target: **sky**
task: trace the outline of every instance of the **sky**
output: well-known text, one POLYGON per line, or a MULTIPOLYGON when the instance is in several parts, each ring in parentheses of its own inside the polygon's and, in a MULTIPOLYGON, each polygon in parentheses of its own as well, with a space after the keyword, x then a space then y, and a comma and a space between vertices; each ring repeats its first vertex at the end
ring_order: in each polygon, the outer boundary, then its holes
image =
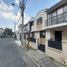
MULTIPOLYGON (((16 24, 20 16, 19 4, 19 0, 0 0, 0 27, 2 28, 6 28, 7 27, 13 29, 14 28, 14 24, 16 21, 16 24), (16 6, 13 6, 10 4, 14 3, 16 6)), ((39 11, 43 9, 49 8, 55 4, 59 1, 61 0, 27 0, 26 7, 24 15, 25 14, 24 20, 25 19, 24 23, 27 23, 31 17, 35 17, 38 12, 39 11)), ((21 23, 21 19, 20 21, 17 25, 17 26, 21 23)))

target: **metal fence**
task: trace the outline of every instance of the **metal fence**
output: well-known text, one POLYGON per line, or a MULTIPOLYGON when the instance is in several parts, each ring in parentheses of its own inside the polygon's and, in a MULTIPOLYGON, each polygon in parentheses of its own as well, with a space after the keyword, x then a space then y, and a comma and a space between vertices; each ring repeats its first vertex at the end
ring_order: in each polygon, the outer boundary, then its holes
POLYGON ((60 41, 50 41, 49 39, 48 43, 48 47, 54 48, 60 50, 62 50, 62 42, 60 41))

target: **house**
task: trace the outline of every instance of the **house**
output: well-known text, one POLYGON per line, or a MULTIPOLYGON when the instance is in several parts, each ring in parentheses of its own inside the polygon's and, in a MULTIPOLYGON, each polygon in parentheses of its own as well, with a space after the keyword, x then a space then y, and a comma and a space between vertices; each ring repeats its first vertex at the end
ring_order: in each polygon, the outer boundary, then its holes
POLYGON ((31 24, 30 29, 31 27, 30 34, 30 46, 35 49, 39 50, 43 52, 45 52, 45 31, 46 33, 45 26, 45 20, 47 19, 47 15, 46 10, 48 9, 44 9, 40 11, 39 11, 35 17, 33 22, 30 22, 30 26, 31 24))
POLYGON ((29 31, 30 25, 29 27, 29 22, 25 24, 24 27, 23 31, 24 37, 24 44, 28 44, 29 35, 29 31))
POLYGON ((67 64, 67 0, 62 0, 47 10, 47 21, 45 25, 46 25, 46 46, 47 46, 46 50, 46 54, 51 57, 60 62, 64 64, 67 64))
POLYGON ((35 31, 34 18, 31 18, 30 22, 29 20, 30 30, 29 32, 30 36, 29 34, 30 39, 29 44, 32 48, 37 49, 36 41, 35 32, 33 31, 35 31))

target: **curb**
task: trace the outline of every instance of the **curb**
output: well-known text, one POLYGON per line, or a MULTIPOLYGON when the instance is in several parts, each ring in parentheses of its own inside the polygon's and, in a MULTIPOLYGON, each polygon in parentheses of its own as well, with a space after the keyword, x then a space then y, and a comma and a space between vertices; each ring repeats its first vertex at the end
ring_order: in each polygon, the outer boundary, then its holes
POLYGON ((37 61, 26 53, 26 54, 32 61, 36 66, 37 64, 37 67, 42 67, 37 61))

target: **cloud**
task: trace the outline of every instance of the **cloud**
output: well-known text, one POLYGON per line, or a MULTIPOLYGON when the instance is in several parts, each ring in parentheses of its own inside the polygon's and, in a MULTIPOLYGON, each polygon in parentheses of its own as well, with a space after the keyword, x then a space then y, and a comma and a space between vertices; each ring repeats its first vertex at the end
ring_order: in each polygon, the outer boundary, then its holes
POLYGON ((0 10, 2 11, 9 12, 13 10, 15 8, 11 5, 7 6, 3 1, 4 0, 0 0, 0 10))
POLYGON ((1 15, 3 15, 3 18, 7 19, 12 20, 14 21, 15 19, 15 15, 13 13, 9 12, 5 12, 1 15))
MULTIPOLYGON (((17 22, 21 16, 20 10, 18 13, 16 14, 18 15, 15 15, 11 12, 6 12, 2 11, 4 12, 0 11, 0 18, 1 18, 14 21, 17 22)), ((29 20, 31 17, 26 14, 24 14, 24 24, 26 24, 29 20)), ((17 23, 21 23, 22 21, 22 17, 19 22, 17 23)))
MULTIPOLYGON (((19 17, 22 17, 21 16, 20 10, 17 14, 18 15, 14 15, 12 12, 8 12, 0 11, 0 19, 6 20, 5 19, 7 20, 3 22, 7 23, 6 22, 8 19, 9 23, 8 22, 7 27, 8 25, 12 23, 13 25, 13 22, 16 22, 16 26, 17 28, 15 29, 18 29, 18 27, 22 22, 22 18, 19 17), (19 20, 19 22, 17 21, 19 20), (20 21, 19 19, 20 18, 20 21), (11 21, 12 21, 12 22, 11 23, 11 21)), ((31 17, 29 16, 25 13, 24 16, 24 24, 25 24, 29 21, 31 17)), ((6 26, 7 25, 3 26, 6 27, 6 26)), ((1 23, 0 22, 0 24, 1 24, 1 23)), ((10 25, 10 26, 11 26, 12 25, 10 25)))
MULTIPOLYGON (((0 27, 7 28, 5 27, 12 28, 13 30, 14 26, 14 22, 16 22, 17 26, 16 30, 17 29, 18 29, 19 24, 23 23, 22 22, 22 17, 19 22, 18 21, 20 17, 21 15, 20 11, 16 14, 18 15, 14 15, 14 13, 12 13, 12 11, 14 8, 10 5, 8 6, 2 2, 0 5, 0 22, 3 22, 1 23, 0 23, 0 27), (8 10, 8 8, 9 8, 9 9, 8 10), (17 23, 18 22, 18 25, 17 23)), ((24 24, 26 24, 29 20, 30 18, 25 12, 24 16, 25 14, 24 19, 24 24)), ((19 7, 19 0, 15 0, 15 2, 19 7)))

